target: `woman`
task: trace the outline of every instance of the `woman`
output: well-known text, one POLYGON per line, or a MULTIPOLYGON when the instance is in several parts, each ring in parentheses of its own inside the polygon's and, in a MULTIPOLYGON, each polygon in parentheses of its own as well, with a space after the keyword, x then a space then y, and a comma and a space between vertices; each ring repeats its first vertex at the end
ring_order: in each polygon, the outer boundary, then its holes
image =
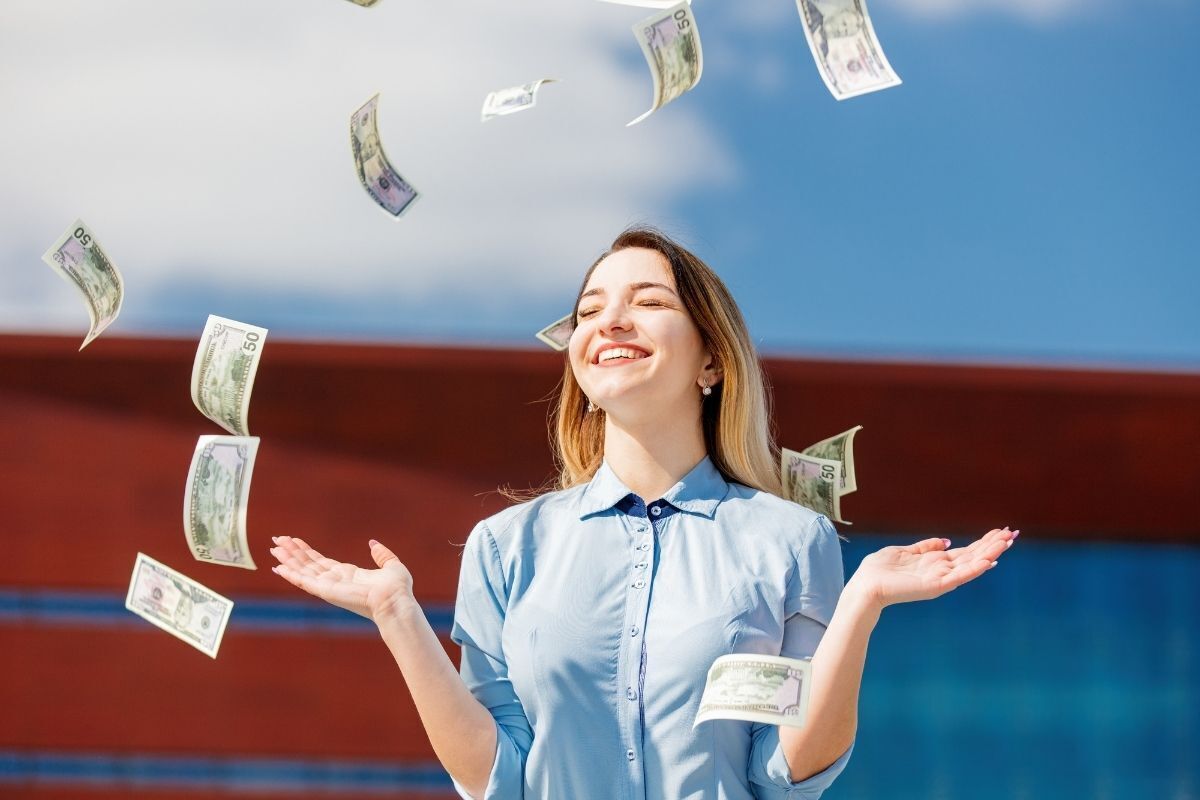
POLYGON ((869 635, 886 604, 936 597, 982 574, 1016 538, 1017 531, 993 530, 969 546, 949 551, 949 540, 931 539, 870 554, 844 587, 838 538, 828 519, 780 497, 779 464, 768 437, 767 402, 762 375, 740 312, 719 278, 696 257, 656 231, 636 228, 623 233, 587 273, 579 296, 556 418, 561 489, 512 507, 478 524, 464 551, 452 638, 463 650, 458 673, 413 598, 411 573, 389 549, 371 540, 372 570, 327 559, 296 538, 276 538, 277 573, 303 590, 374 620, 401 670, 436 753, 463 797, 610 800, 614 798, 816 798, 844 768, 855 738, 857 700, 869 635), (735 652, 813 658, 810 703, 804 729, 718 719, 692 727, 708 668, 718 656, 735 652))

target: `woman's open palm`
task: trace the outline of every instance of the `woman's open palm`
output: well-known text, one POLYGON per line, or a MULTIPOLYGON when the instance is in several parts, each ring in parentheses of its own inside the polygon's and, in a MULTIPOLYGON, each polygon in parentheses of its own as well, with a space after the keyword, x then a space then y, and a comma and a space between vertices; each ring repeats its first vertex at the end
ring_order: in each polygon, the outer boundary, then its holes
POLYGON ((372 539, 369 551, 378 569, 363 568, 326 557, 298 538, 282 536, 272 538, 276 545, 270 551, 280 563, 273 570, 295 586, 330 603, 370 619, 383 610, 394 610, 406 603, 414 603, 412 591, 412 575, 405 565, 387 548, 372 539))
POLYGON ((882 605, 935 598, 977 577, 990 568, 1011 545, 1019 532, 1005 528, 992 530, 979 539, 964 547, 949 549, 949 540, 937 538, 924 540, 911 545, 886 547, 864 558, 852 579, 882 605))

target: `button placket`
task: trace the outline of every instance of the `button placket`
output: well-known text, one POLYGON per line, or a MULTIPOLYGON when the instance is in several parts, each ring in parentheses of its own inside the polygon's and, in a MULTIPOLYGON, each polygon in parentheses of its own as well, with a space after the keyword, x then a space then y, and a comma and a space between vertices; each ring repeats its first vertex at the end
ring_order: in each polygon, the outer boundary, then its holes
POLYGON ((626 518, 630 524, 629 577, 627 584, 627 611, 619 667, 623 680, 620 718, 627 745, 626 756, 629 763, 629 778, 632 784, 635 797, 641 797, 644 790, 644 774, 639 755, 644 745, 644 733, 642 725, 641 690, 640 683, 644 628, 647 615, 650 590, 648 576, 653 553, 654 528, 643 505, 626 518))
POLYGON ((642 658, 645 645, 644 634, 652 586, 654 541, 657 531, 656 518, 651 518, 643 505, 641 512, 647 516, 632 517, 633 538, 629 552, 630 559, 628 589, 631 594, 624 650, 622 661, 624 705, 623 718, 627 721, 628 741, 634 746, 625 752, 630 765, 635 798, 644 790, 644 776, 637 756, 644 744, 642 687, 642 658))

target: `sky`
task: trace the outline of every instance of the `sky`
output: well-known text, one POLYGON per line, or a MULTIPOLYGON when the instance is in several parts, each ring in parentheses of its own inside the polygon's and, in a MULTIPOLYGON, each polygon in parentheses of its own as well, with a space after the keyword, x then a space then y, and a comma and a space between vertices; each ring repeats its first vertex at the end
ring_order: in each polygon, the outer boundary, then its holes
POLYGON ((569 311, 583 271, 625 225, 649 222, 680 238, 725 277, 765 354, 840 358, 1022 363, 1200 371, 1200 280, 1195 246, 1200 197, 1200 90, 1192 77, 1200 33, 1200 2, 1178 0, 872 0, 871 19, 902 86, 838 102, 821 83, 792 0, 693 0, 705 61, 700 85, 637 126, 624 126, 650 105, 652 80, 631 28, 647 11, 590 0, 383 0, 368 10, 342 0, 214 0, 176 4, 143 0, 6 0, 0 11, 0 331, 84 334, 88 318, 77 292, 41 262, 41 255, 77 217, 85 220, 126 280, 126 303, 110 334, 198 337, 210 312, 270 328, 272 337, 539 347, 532 332, 569 311), (378 210, 357 181, 349 145, 349 115, 378 91, 381 138, 391 162, 423 195, 399 221, 378 210), (481 123, 478 110, 489 91, 549 76, 533 110, 481 123))

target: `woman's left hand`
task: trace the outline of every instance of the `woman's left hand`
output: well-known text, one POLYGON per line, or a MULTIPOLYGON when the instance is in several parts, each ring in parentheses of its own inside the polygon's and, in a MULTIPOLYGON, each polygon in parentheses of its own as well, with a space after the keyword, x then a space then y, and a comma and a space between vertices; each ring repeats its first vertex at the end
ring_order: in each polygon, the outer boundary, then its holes
POLYGON ((847 585, 847 589, 865 593, 880 608, 891 604, 935 598, 977 577, 992 567, 997 560, 1011 545, 1019 533, 1006 528, 994 529, 965 547, 949 549, 949 540, 937 538, 927 539, 908 546, 894 546, 886 547, 865 557, 847 585))

